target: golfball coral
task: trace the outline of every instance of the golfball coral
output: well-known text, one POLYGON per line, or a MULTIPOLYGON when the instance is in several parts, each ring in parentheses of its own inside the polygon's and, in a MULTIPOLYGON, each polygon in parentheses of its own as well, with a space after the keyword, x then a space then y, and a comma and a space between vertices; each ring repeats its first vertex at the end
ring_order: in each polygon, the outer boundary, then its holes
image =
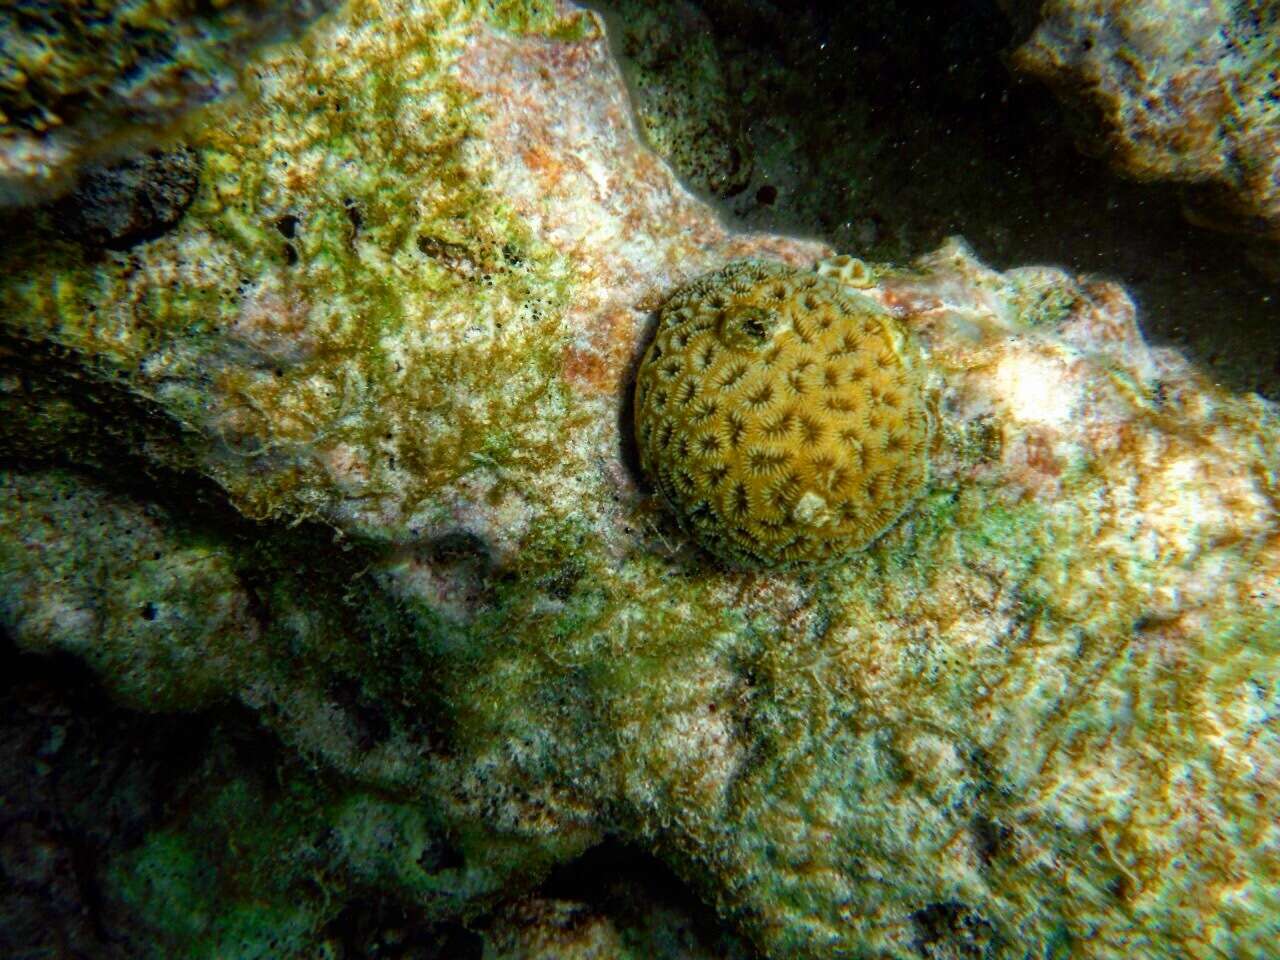
POLYGON ((677 290, 660 311, 658 330, 637 374, 635 417, 641 464, 689 532, 715 556, 735 567, 776 567, 826 561, 863 548, 893 524, 925 487, 931 422, 926 408, 922 358, 906 331, 875 302, 842 285, 837 279, 770 262, 741 260, 677 290))

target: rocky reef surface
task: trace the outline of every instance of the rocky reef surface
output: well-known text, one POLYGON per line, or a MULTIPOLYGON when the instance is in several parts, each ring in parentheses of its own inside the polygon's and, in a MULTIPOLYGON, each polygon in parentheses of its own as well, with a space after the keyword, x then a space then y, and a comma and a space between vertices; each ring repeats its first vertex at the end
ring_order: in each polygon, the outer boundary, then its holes
POLYGON ((869 263, 860 286, 918 341, 937 417, 927 494, 868 549, 825 571, 725 571, 687 540, 638 471, 631 428, 631 383, 657 307, 683 282, 746 256, 806 268, 834 251, 817 242, 730 231, 638 140, 625 88, 596 17, 562 1, 349 0, 293 41, 258 51, 240 79, 242 98, 210 107, 184 139, 198 183, 181 212, 119 242, 72 228, 55 207, 7 213, 0 276, 0 443, 5 454, 0 522, 0 623, 20 650, 76 657, 130 713, 111 720, 166 743, 167 773, 118 757, 84 731, 71 745, 119 770, 123 812, 83 808, 47 823, 67 754, 32 716, 61 716, 44 681, 5 713, 22 718, 14 754, 40 775, 7 774, 0 863, 15 892, 0 905, 16 915, 52 886, 65 943, 92 936, 126 956, 712 956, 953 958, 1267 957, 1280 931, 1280 416, 1271 402, 1220 388, 1175 351, 1143 342, 1132 302, 1117 284, 1052 268, 987 269, 959 239, 909 264, 869 263), (612 842, 650 852, 717 911, 732 934, 690 934, 678 906, 656 901, 646 920, 591 896, 553 881, 612 842), (93 888, 98 932, 76 926, 76 889, 93 888), (362 931, 399 929, 374 950, 362 931))
POLYGON ((192 109, 234 93, 239 62, 258 45, 287 36, 333 5, 332 0, 292 0, 284 3, 232 0, 207 4, 181 0, 6 0, 0 3, 0 205, 26 204, 69 189, 81 168, 98 158, 164 137, 192 109))
POLYGON ((1026 19, 1037 7, 1032 35, 1013 53, 1014 68, 1046 81, 1073 110, 1082 144, 1136 179, 1172 181, 1188 185, 1187 210, 1193 220, 1223 229, 1244 231, 1280 244, 1280 107, 1276 66, 1280 53, 1280 7, 1269 0, 1165 0, 1135 4, 1117 0, 1056 0, 1043 4, 1010 3, 1026 19))
MULTIPOLYGON (((1142 309, 1142 329, 1156 343, 1176 345, 1224 383, 1280 400, 1280 338, 1275 338, 1280 260, 1275 243, 1218 210, 1215 232, 1190 224, 1185 214, 1245 168, 1232 161, 1234 140, 1260 145, 1262 160, 1276 131, 1265 78, 1265 39, 1275 31, 1259 6, 1167 2, 1046 4, 1013 0, 887 0, 855 5, 773 0, 591 0, 608 17, 615 53, 631 85, 643 135, 689 185, 709 199, 737 228, 820 237, 842 251, 867 259, 907 262, 962 234, 983 261, 999 269, 1042 262, 1119 279, 1142 309), (1183 175, 1129 169, 1112 161, 1104 142, 1112 128, 1096 121, 1094 74, 1107 78, 1117 125, 1150 112, 1169 134, 1197 140, 1199 154, 1222 161, 1221 177, 1183 157, 1183 175), (1064 60, 1043 77, 1018 68, 1033 36, 1080 38, 1080 46, 1052 45, 1064 60), (1224 29, 1202 37, 1216 55, 1183 64, 1165 55, 1208 17, 1224 29), (707 184, 706 164, 728 174, 728 159, 749 181, 727 197, 707 184), (1176 102, 1165 79, 1194 65, 1197 96, 1176 102), (1200 115, 1181 114, 1211 102, 1221 105, 1221 129, 1209 129, 1200 115), (678 93, 697 89, 698 110, 678 111, 678 93)), ((1253 187, 1266 188, 1259 163, 1253 187)))

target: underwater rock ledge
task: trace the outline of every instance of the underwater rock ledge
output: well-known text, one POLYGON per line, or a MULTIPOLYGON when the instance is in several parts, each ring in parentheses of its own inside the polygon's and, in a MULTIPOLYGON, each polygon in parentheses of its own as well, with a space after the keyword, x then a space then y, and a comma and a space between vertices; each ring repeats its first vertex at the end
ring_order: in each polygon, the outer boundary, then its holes
POLYGON ((1280 13, 1273 3, 1184 0, 1148 0, 1142 3, 1053 0, 1044 4, 1005 0, 1015 20, 1038 20, 1028 38, 1010 57, 1013 68, 1045 82, 1074 114, 1080 143, 1090 153, 1104 156, 1119 172, 1139 180, 1164 180, 1187 185, 1184 204, 1189 219, 1199 224, 1257 236, 1270 244, 1261 256, 1271 262, 1280 234, 1280 112, 1277 108, 1275 66, 1280 46, 1280 13))
POLYGON ((61 236, 51 212, 24 213, 25 235, 0 253, 0 434, 7 454, 0 528, 0 620, 21 648, 77 654, 127 703, 165 712, 237 700, 276 734, 300 770, 270 805, 233 775, 142 838, 105 876, 106 898, 140 954, 315 956, 327 921, 372 889, 435 919, 471 922, 610 835, 653 850, 768 957, 1267 957, 1280 931, 1280 415, 1263 399, 1221 391, 1176 353, 1143 343, 1131 301, 1117 285, 1044 267, 990 271, 957 239, 911 265, 866 264, 860 289, 918 340, 938 416, 928 493, 870 548, 823 572, 724 571, 687 540, 637 474, 629 429, 631 381, 654 311, 680 284, 741 257, 807 267, 833 252, 813 241, 729 233, 639 140, 598 20, 566 2, 348 1, 293 41, 259 51, 246 67, 240 100, 212 107, 187 142, 200 159, 198 191, 178 223, 124 252, 61 236), (135 465, 133 489, 92 477, 135 465), (163 925, 174 898, 192 912, 163 925))
POLYGON ((211 4, 146 0, 38 0, 34 2, 0 2, 0 207, 30 205, 67 190, 85 163, 174 137, 184 117, 202 105, 234 94, 239 65, 258 45, 287 37, 333 6, 335 0, 291 0, 285 3, 232 0, 211 4))

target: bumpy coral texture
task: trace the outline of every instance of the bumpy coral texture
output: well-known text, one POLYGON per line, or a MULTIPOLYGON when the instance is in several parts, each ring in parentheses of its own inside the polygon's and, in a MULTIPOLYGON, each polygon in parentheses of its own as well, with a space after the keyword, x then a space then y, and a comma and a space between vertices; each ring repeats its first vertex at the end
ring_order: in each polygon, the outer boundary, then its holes
POLYGON ((919 352, 900 325, 875 304, 829 278, 776 263, 742 260, 682 288, 662 307, 657 334, 645 357, 637 378, 636 431, 642 465, 692 534, 714 555, 734 566, 784 566, 829 560, 864 547, 890 526, 922 491, 927 481, 929 425, 919 352))

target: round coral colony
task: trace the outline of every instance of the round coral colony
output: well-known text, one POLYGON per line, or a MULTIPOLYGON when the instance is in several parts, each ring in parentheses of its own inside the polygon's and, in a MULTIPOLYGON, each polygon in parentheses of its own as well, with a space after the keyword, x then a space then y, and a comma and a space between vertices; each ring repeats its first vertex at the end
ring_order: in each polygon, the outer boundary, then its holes
POLYGON ((840 283, 838 278, 764 261, 738 261, 680 288, 661 308, 657 332, 637 372, 635 419, 641 465, 691 535, 718 559, 734 567, 788 567, 829 562, 866 547, 895 522, 926 487, 931 421, 926 408, 922 357, 906 330, 875 302, 840 283))

